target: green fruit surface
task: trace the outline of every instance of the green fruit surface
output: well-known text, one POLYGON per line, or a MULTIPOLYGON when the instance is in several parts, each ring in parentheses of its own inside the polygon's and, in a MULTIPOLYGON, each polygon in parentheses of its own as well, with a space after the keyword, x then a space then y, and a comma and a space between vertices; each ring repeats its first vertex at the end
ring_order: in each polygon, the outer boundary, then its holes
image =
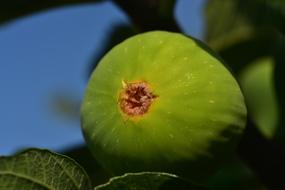
POLYGON ((260 131, 264 136, 270 139, 274 136, 278 123, 278 108, 277 103, 274 86, 273 76, 274 62, 272 58, 267 57, 259 59, 250 64, 241 74, 239 78, 241 85, 249 111, 249 115, 250 115, 260 131))
POLYGON ((213 52, 200 42, 180 34, 160 31, 155 31, 137 35, 128 39, 116 46, 104 56, 93 73, 89 82, 81 110, 81 121, 84 134, 87 143, 97 159, 105 168, 115 174, 121 174, 126 172, 149 171, 160 171, 178 174, 198 182, 202 181, 216 169, 225 158, 229 157, 234 150, 238 140, 245 126, 246 112, 243 96, 235 79, 213 52), (118 98, 125 81, 129 82, 144 81, 149 84, 153 93, 157 96, 147 112, 142 116, 129 116, 122 112, 118 102, 118 98))

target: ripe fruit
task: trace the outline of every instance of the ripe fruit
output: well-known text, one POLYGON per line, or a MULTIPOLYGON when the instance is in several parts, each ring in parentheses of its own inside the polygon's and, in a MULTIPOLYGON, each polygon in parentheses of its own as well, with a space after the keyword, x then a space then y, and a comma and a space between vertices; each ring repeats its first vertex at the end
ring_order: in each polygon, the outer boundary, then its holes
POLYGON ((248 66, 244 70, 241 74, 239 78, 245 97, 249 111, 249 114, 263 135, 268 138, 272 138, 274 136, 278 122, 278 108, 277 103, 274 86, 273 75, 274 62, 273 62, 272 58, 262 58, 255 61, 248 66))
POLYGON ((199 182, 204 180, 207 175, 211 174, 223 159, 232 153, 245 124, 246 110, 243 97, 237 83, 231 74, 214 54, 200 42, 180 34, 160 31, 156 31, 137 35, 128 39, 115 47, 102 59, 92 75, 88 85, 82 107, 81 114, 82 127, 87 143, 97 159, 104 167, 115 174, 121 174, 126 172, 149 171, 162 171, 177 174, 199 182))

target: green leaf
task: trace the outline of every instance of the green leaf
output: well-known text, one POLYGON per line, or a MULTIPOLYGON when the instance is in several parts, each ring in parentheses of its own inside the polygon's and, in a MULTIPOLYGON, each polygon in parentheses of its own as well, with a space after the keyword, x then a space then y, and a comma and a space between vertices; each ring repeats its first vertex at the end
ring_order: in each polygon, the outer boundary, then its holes
POLYGON ((39 0, 24 0, 26 1, 20 0, 13 0, 9 1, 1 1, 0 4, 0 25, 9 21, 16 18, 40 11, 60 6, 76 4, 83 3, 99 2, 104 0, 39 0))
POLYGON ((260 13, 255 14, 255 18, 261 17, 261 15, 268 24, 276 26, 279 30, 281 32, 284 34, 285 34, 285 24, 284 26, 285 20, 285 1, 283 0, 256 0, 256 3, 258 3, 260 7, 264 7, 264 11, 263 12, 267 14, 258 14, 260 13))
POLYGON ((249 1, 239 0, 230 0, 224 1, 216 0, 208 1, 205 11, 206 15, 206 39, 209 46, 216 50, 230 67, 235 74, 239 73, 245 66, 260 57, 268 56, 272 54, 279 40, 280 36, 274 27, 274 26, 269 23, 267 16, 269 16, 268 12, 269 8, 256 0, 249 1), (264 13, 261 16, 260 12, 264 13))
POLYGON ((273 72, 275 63, 272 57, 264 57, 256 60, 247 66, 243 71, 239 77, 240 84, 243 91, 248 109, 248 113, 260 131, 266 138, 271 139, 275 134, 278 122, 279 116, 278 104, 277 104, 274 85, 273 76, 273 72))
MULTIPOLYGON (((206 5, 205 9, 206 23, 206 40, 210 46, 216 50, 224 49, 225 48, 240 41, 246 40, 254 35, 253 33, 253 29, 248 19, 242 12, 240 4, 240 0, 228 0, 224 1, 216 0, 209 0, 206 5)), ((248 1, 243 3, 248 4, 248 1)))
POLYGON ((220 51, 238 43, 254 38, 261 33, 270 33, 275 32, 275 26, 278 25, 283 31, 285 28, 285 4, 283 0, 275 0, 271 1, 257 0, 246 1, 242 0, 228 0, 224 1, 216 0, 210 0, 207 4, 205 11, 206 19, 206 39, 210 46, 216 50, 220 51))
POLYGON ((285 145, 285 98, 284 100, 285 94, 285 87, 284 89, 285 78, 285 36, 281 41, 280 39, 280 44, 274 56, 274 58, 276 65, 274 71, 274 83, 276 90, 277 100, 280 112, 279 118, 279 122, 275 137, 278 141, 283 142, 285 145))
POLYGON ((92 182, 92 184, 93 186, 102 184, 107 182, 111 176, 111 174, 106 171, 96 160, 89 150, 89 149, 85 144, 83 145, 82 145, 75 147, 74 146, 67 150, 63 151, 63 154, 68 156, 72 158, 83 167, 86 171, 92 182))
POLYGON ((237 74, 244 69, 244 67, 261 57, 271 56, 274 51, 275 47, 279 40, 279 36, 276 35, 276 33, 267 31, 259 31, 255 36, 249 39, 242 41, 236 42, 230 46, 226 48, 219 51, 219 53, 226 63, 230 65, 230 66, 233 72, 237 74))
POLYGON ((257 190, 264 189, 264 186, 253 171, 245 164, 240 160, 238 158, 234 158, 232 161, 225 164, 223 168, 216 173, 216 174, 212 176, 208 183, 208 188, 211 190, 257 190))
POLYGON ((79 165, 73 160, 65 156, 54 153, 47 150, 35 149, 29 149, 24 151, 13 156, 7 157, 0 157, 0 190, 88 190, 92 189, 89 179, 87 175, 80 165, 79 165))
POLYGON ((192 184, 182 179, 175 175, 166 173, 152 172, 142 172, 140 173, 128 173, 122 176, 111 178, 109 182, 105 184, 95 187, 95 189, 93 190, 175 190, 205 190, 203 187, 192 184))

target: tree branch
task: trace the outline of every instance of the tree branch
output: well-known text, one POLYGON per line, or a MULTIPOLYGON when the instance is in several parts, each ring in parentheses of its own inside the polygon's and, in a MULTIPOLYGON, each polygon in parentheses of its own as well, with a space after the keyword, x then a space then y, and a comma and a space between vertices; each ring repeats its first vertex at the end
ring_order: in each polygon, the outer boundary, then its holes
POLYGON ((113 2, 119 6, 123 10, 127 13, 132 20, 134 25, 139 29, 139 32, 154 30, 164 30, 178 32, 181 31, 175 21, 173 13, 174 9, 175 0, 135 0, 137 1, 131 0, 113 0, 113 2))

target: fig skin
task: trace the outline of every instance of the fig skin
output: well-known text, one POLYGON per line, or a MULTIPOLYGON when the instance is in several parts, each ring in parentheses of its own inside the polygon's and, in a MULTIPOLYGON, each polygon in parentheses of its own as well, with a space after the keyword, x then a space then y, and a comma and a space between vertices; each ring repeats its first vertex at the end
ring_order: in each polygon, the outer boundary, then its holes
POLYGON ((128 172, 151 171, 159 171, 173 173, 189 179, 197 183, 203 183, 224 162, 232 155, 245 126, 246 116, 246 109, 243 96, 238 84, 231 74, 224 66, 218 56, 198 40, 176 33, 160 31, 153 31, 134 36, 117 45, 104 56, 93 73, 89 81, 81 109, 81 124, 86 141, 97 160, 109 171, 115 175, 119 175, 128 172), (120 106, 120 96, 126 84, 130 84, 136 82, 146 82, 155 97, 146 113, 134 116, 124 113, 120 106))

